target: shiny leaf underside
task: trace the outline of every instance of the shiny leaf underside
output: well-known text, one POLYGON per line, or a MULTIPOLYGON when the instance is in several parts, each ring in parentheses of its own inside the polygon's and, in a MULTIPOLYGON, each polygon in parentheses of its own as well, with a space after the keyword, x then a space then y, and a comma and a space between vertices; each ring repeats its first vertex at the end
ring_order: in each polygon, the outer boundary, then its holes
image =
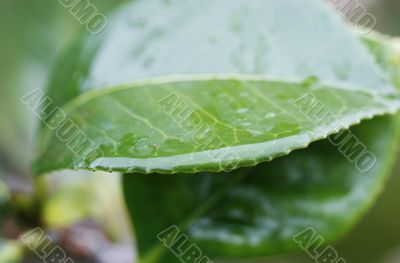
POLYGON ((299 84, 282 81, 272 81, 257 77, 223 78, 195 76, 182 80, 169 80, 149 81, 86 93, 63 108, 70 122, 60 126, 60 132, 55 133, 48 130, 42 143, 43 150, 39 170, 69 168, 150 173, 154 172, 165 173, 208 171, 218 172, 244 166, 251 166, 287 154, 294 149, 305 148, 310 142, 326 137, 363 119, 395 111, 399 104, 397 99, 370 93, 364 90, 359 91, 343 88, 332 87, 308 81, 299 84), (102 153, 104 157, 97 154, 95 160, 87 159, 79 160, 79 155, 70 149, 73 144, 77 149, 81 146, 78 139, 73 136, 79 132, 78 128, 99 147, 81 150, 102 153))

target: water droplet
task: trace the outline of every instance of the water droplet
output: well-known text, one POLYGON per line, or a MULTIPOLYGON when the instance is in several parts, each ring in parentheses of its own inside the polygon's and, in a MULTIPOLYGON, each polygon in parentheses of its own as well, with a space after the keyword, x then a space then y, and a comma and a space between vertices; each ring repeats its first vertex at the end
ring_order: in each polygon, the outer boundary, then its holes
POLYGON ((210 36, 208 39, 208 41, 210 45, 214 45, 217 41, 217 38, 214 36, 210 36))
POLYGON ((351 66, 347 63, 338 63, 332 65, 332 69, 336 77, 340 80, 347 80, 349 77, 350 72, 351 68, 351 66))
POLYGON ((271 112, 264 115, 265 120, 266 119, 274 118, 276 115, 275 113, 271 112))
POLYGON ((129 18, 128 24, 132 26, 133 27, 140 29, 142 29, 146 27, 147 25, 147 21, 145 19, 141 19, 133 18, 129 17, 128 20, 129 18))
POLYGON ((131 152, 136 155, 141 156, 152 156, 155 151, 155 146, 154 148, 155 143, 149 138, 148 137, 144 137, 135 141, 133 146, 130 148, 130 152, 131 152))
POLYGON ((154 63, 155 59, 152 57, 146 57, 143 62, 143 65, 145 69, 149 69, 154 63))
POLYGON ((310 87, 319 82, 319 79, 315 76, 311 76, 307 78, 303 81, 303 83, 306 87, 310 87))
POLYGON ((241 114, 247 113, 249 110, 248 108, 239 108, 241 109, 237 109, 237 112, 241 114))

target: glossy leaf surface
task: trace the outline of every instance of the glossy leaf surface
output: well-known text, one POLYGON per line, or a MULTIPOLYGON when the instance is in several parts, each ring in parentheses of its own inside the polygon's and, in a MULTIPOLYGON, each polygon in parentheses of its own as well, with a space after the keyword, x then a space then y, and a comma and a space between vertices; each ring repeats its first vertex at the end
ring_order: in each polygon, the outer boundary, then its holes
MULTIPOLYGON (((57 106, 62 106, 67 115, 91 141, 82 154, 75 154, 75 147, 86 144, 82 137, 73 138, 78 132, 60 139, 56 132, 43 125, 38 156, 35 166, 36 173, 71 168, 134 172, 159 172, 164 173, 226 170, 241 166, 248 166, 286 154, 294 149, 306 147, 309 142, 325 137, 343 127, 347 127, 364 119, 396 110, 398 106, 396 91, 373 60, 367 50, 333 11, 318 0, 296 1, 231 1, 229 5, 222 1, 210 1, 201 4, 191 0, 182 2, 153 0, 149 1, 137 1, 122 8, 113 15, 106 32, 99 36, 85 38, 72 48, 56 69, 48 94, 53 103, 46 111, 50 122, 58 119, 50 113, 57 106), (322 124, 294 108, 296 100, 313 90, 328 112, 338 114, 338 124, 330 117, 322 124), (190 16, 192 10, 203 11, 209 15, 190 16), (155 79, 154 75, 180 75, 155 79), (325 36, 332 38, 331 42, 323 41, 325 36), (297 10, 290 16, 282 15, 297 10), (168 105, 159 105, 164 100, 168 105)), ((72 126, 67 125, 61 130, 65 132, 72 126)))

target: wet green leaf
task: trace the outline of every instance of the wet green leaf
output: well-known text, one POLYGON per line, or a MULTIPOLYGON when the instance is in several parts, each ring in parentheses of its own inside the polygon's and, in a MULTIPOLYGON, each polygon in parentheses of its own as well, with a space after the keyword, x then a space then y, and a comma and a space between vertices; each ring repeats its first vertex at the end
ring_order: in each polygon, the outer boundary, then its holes
POLYGON ((310 0, 304 3, 273 1, 233 1, 228 5, 218 1, 211 1, 205 5, 192 1, 182 3, 153 0, 137 2, 124 7, 111 18, 107 30, 102 35, 86 37, 70 50, 56 70, 48 94, 52 102, 42 115, 54 129, 43 126, 35 170, 38 174, 59 169, 73 168, 133 172, 158 172, 165 173, 227 170, 243 166, 250 166, 288 153, 294 149, 306 147, 309 143, 356 123, 363 119, 395 111, 398 106, 395 89, 384 77, 382 70, 374 63, 368 52, 338 16, 318 1, 310 0), (311 92, 325 105, 326 112, 337 113, 337 120, 316 116, 312 109, 304 116, 295 102, 308 102, 299 99, 311 92), (208 16, 187 16, 197 9, 207 11, 208 16), (280 16, 289 10, 298 9, 297 15, 280 16), (157 19, 150 19, 147 14, 157 11, 157 19), (56 106, 62 106, 63 112, 54 112, 56 106), (331 42, 322 41, 326 36, 331 42), (321 23, 314 23, 319 18, 321 23))
POLYGON ((328 241, 335 240, 350 228, 370 205, 381 189, 389 171, 393 154, 397 146, 397 117, 383 116, 359 123, 364 119, 395 112, 399 104, 393 79, 394 63, 388 68, 380 53, 373 49, 376 59, 340 18, 319 0, 294 1, 210 1, 154 1, 137 1, 122 8, 110 18, 107 30, 99 36, 86 37, 68 52, 56 70, 48 94, 53 103, 42 114, 50 129, 43 124, 35 169, 38 174, 60 169, 94 169, 137 173, 124 175, 125 199, 135 226, 141 262, 180 262, 157 238, 157 234, 176 224, 190 239, 182 248, 196 243, 203 255, 213 259, 262 257, 299 249, 291 237, 311 226, 328 241), (350 130, 308 146, 310 142, 317 141, 355 124, 359 124, 350 130), (76 140, 73 123, 85 137, 76 140), (57 106, 63 107, 57 114, 48 114, 57 106), (228 173, 215 173, 238 168, 228 173))

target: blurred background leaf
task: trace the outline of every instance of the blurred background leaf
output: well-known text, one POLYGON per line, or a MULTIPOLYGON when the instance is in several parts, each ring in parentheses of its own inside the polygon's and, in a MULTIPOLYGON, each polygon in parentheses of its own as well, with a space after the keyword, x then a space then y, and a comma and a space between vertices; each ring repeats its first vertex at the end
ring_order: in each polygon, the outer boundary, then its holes
POLYGON ((21 245, 16 242, 0 239, 0 256, 1 262, 8 263, 18 263, 22 262, 23 256, 23 249, 21 245))

